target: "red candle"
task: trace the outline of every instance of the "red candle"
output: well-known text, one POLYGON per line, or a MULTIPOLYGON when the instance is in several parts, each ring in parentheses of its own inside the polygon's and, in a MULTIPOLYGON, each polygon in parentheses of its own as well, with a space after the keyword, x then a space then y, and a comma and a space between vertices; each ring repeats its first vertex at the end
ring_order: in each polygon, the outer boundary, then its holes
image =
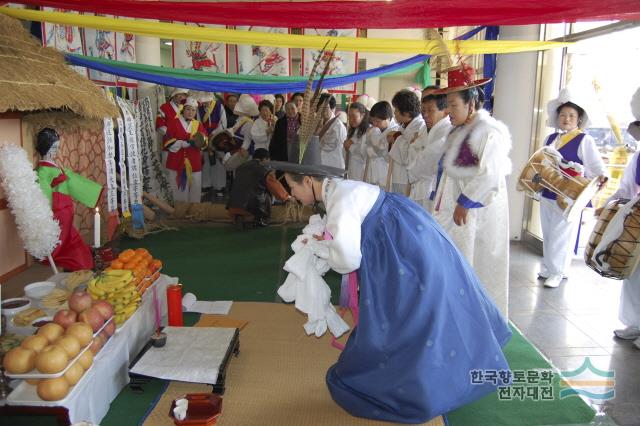
POLYGON ((168 318, 168 326, 183 326, 182 303, 182 284, 176 284, 167 286, 167 296, 168 318))

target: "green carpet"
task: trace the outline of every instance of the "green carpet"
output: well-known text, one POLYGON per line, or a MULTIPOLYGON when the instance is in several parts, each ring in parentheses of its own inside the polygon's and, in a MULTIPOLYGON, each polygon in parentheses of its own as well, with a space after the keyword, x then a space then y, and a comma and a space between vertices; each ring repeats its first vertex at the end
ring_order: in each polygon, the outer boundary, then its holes
MULTIPOLYGON (((292 253, 290 245, 299 233, 301 227, 271 227, 240 231, 229 225, 212 225, 210 226, 185 227, 177 231, 170 231, 147 236, 143 240, 123 239, 120 243, 120 249, 144 247, 150 251, 154 257, 163 260, 163 273, 171 276, 178 277, 183 285, 183 293, 192 292, 201 300, 265 301, 270 302, 279 301, 276 291, 288 274, 281 268, 292 253)), ((333 304, 338 302, 340 283, 340 275, 331 271, 324 277, 331 288, 333 304)))
MULTIPOLYGON (((572 424, 587 424, 594 418, 595 412, 578 397, 574 396, 563 399, 559 399, 560 388, 558 375, 554 371, 553 384, 553 400, 541 401, 538 395, 537 400, 526 398, 522 401, 519 397, 509 400, 499 400, 497 393, 490 394, 447 415, 448 426, 487 425, 549 425, 572 424)), ((536 369, 547 370, 552 368, 549 364, 527 340, 519 331, 512 327, 513 337, 504 349, 511 371, 520 370, 526 372, 536 369)), ((548 386, 546 382, 538 385, 532 384, 527 386, 536 387, 548 386)), ((514 391, 515 387, 522 388, 523 384, 515 383, 510 391, 514 391)))

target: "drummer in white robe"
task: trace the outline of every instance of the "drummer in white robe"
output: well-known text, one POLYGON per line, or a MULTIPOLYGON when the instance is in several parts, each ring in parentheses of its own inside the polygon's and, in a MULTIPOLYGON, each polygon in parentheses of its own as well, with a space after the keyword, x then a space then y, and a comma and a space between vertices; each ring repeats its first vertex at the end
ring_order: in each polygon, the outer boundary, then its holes
POLYGON ((365 162, 364 151, 363 147, 365 143, 367 135, 367 131, 370 126, 368 112, 365 106, 357 102, 354 102, 349 105, 348 112, 348 119, 349 127, 347 133, 347 139, 343 144, 346 154, 347 162, 347 175, 349 179, 354 180, 363 181, 365 162))
POLYGON ((324 104, 323 117, 315 136, 319 137, 320 149, 320 156, 322 165, 344 169, 345 165, 343 151, 343 144, 347 137, 347 132, 346 128, 336 115, 336 101, 334 96, 327 93, 321 95, 319 102, 319 106, 324 104))
MULTIPOLYGON (((616 337, 627 340, 633 340, 633 346, 640 350, 640 267, 637 267, 633 274, 628 278, 623 281, 621 294, 620 296, 619 319, 627 328, 613 331, 616 337)), ((632 199, 640 194, 640 166, 639 162, 640 158, 640 150, 635 153, 625 169, 618 190, 610 198, 610 200, 622 198, 632 199)), ((632 113, 637 120, 629 125, 628 131, 636 140, 640 141, 640 87, 635 93, 631 101, 632 113)))
POLYGON ((442 94, 437 95, 429 94, 422 99, 422 113, 426 126, 419 134, 416 140, 410 144, 408 172, 411 189, 409 197, 417 203, 423 206, 429 213, 433 213, 433 202, 437 188, 437 184, 442 173, 442 164, 441 160, 445 152, 447 136, 451 129, 451 125, 446 104, 446 96, 442 94))
POLYGON ((435 93, 447 95, 447 106, 453 127, 447 138, 443 163, 444 173, 435 198, 434 216, 447 232, 458 248, 472 265, 493 300, 504 316, 508 318, 509 240, 508 226, 509 220, 506 177, 511 171, 509 152, 511 148, 511 137, 506 126, 492 117, 482 106, 484 96, 480 87, 492 79, 474 80, 475 70, 466 63, 448 70, 448 87, 435 93))
MULTIPOLYGON (((550 101, 547 107, 548 120, 546 124, 559 130, 546 138, 545 145, 555 148, 565 160, 584 165, 584 176, 590 179, 600 176, 601 183, 605 182, 606 169, 592 137, 582 131, 589 125, 589 118, 584 106, 586 102, 576 100, 575 94, 563 88, 557 99, 550 101)), ((571 223, 563 216, 563 212, 556 202, 556 194, 549 191, 543 191, 540 201, 540 216, 543 239, 543 267, 538 276, 544 280, 544 287, 554 288, 559 286, 561 282, 566 276, 566 271, 572 258, 571 252, 576 242, 576 238, 579 226, 579 220, 571 223)))
POLYGON ((390 103, 385 101, 381 101, 374 104, 371 109, 370 114, 372 126, 368 131, 366 143, 364 147, 366 158, 365 170, 366 170, 365 182, 379 186, 386 190, 386 185, 388 170, 388 148, 387 135, 398 130, 398 125, 393 118, 393 109, 390 103))
POLYGON ((398 193, 405 195, 409 195, 409 179, 407 170, 409 163, 409 147, 411 143, 421 130, 425 128, 425 123, 421 113, 421 107, 419 98, 415 91, 405 89, 396 93, 391 102, 394 108, 394 117, 401 127, 399 136, 389 135, 388 140, 392 145, 389 151, 390 163, 392 160, 392 191, 398 193))

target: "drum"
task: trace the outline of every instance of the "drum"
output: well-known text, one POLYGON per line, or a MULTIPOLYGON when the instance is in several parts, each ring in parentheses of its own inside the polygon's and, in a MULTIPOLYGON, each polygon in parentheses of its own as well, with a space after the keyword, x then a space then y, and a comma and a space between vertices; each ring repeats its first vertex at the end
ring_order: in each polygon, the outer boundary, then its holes
POLYGON ((581 212, 588 204, 598 191, 598 178, 588 179, 580 175, 581 171, 576 169, 574 165, 563 160, 559 152, 549 147, 543 147, 532 155, 519 177, 517 189, 526 192, 531 196, 537 198, 541 190, 546 189, 557 194, 557 204, 563 211, 564 217, 569 221, 573 221, 579 218, 581 212))
POLYGON ((543 190, 544 188, 541 184, 540 172, 548 165, 545 164, 546 158, 545 152, 543 150, 539 150, 531 157, 521 173, 518 181, 517 188, 520 191, 528 191, 532 197, 543 190))
POLYGON ((610 203, 603 209, 591 234, 585 252, 585 261, 588 266, 602 276, 615 279, 626 279, 634 272, 640 258, 640 201, 635 200, 630 202, 624 198, 610 203))

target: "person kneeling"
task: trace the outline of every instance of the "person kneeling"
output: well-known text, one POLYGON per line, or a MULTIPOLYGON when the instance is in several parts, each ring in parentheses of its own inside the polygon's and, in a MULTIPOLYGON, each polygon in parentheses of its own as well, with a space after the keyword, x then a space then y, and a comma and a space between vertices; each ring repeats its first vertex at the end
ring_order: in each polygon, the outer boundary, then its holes
POLYGON ((237 221, 247 218, 254 217, 257 226, 268 226, 271 213, 272 196, 281 201, 286 201, 292 198, 281 184, 275 177, 275 172, 269 170, 267 166, 269 159, 269 152, 265 149, 259 148, 254 151, 253 159, 241 165, 236 169, 234 181, 230 191, 229 198, 226 208, 233 219, 237 221))

